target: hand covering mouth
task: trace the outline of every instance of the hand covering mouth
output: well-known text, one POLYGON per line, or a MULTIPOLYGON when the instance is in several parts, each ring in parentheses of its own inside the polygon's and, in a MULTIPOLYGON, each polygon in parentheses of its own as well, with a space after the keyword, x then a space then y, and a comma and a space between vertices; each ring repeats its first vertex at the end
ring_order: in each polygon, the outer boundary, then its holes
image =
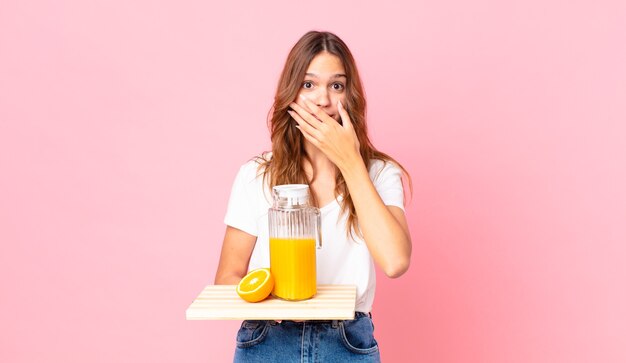
MULTIPOLYGON (((336 121, 337 121, 337 118, 336 120, 335 115, 327 115, 331 118, 336 121)), ((312 116, 314 117, 319 120, 319 121, 324 122, 323 120, 318 117, 314 115, 312 116)))
MULTIPOLYGON (((334 120, 340 123, 341 123, 341 120, 337 120, 333 114, 329 114, 328 116, 330 117, 334 120)), ((325 122, 317 116, 315 115, 311 115, 319 121, 321 122, 325 122)))

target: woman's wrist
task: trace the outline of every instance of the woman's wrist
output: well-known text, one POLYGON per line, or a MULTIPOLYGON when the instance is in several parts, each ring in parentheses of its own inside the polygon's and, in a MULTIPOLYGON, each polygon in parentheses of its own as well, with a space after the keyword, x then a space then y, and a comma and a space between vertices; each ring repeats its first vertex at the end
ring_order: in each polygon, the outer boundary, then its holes
POLYGON ((357 180, 365 175, 369 178, 368 174, 367 169, 363 160, 358 153, 357 156, 351 159, 347 160, 341 165, 337 165, 345 180, 349 187, 352 180, 357 180))

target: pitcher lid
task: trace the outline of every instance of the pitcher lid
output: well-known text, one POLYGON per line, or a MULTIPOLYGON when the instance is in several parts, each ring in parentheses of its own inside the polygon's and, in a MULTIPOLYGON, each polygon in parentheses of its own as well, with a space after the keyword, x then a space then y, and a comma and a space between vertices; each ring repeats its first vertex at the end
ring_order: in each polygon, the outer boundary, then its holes
POLYGON ((295 198, 308 197, 309 195, 309 186, 305 184, 286 184, 282 185, 274 186, 273 189, 276 194, 281 197, 291 198, 295 198))

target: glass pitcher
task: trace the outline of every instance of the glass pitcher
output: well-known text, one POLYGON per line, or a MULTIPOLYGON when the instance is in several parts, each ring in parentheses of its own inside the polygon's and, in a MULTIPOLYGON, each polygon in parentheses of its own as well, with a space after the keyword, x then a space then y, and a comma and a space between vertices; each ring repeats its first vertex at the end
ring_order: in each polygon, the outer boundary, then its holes
POLYGON ((304 184, 288 184, 273 187, 273 206, 268 210, 270 255, 270 269, 275 281, 272 295, 285 300, 304 300, 313 297, 316 293, 316 246, 321 249, 321 215, 319 209, 309 205, 309 186, 304 184))

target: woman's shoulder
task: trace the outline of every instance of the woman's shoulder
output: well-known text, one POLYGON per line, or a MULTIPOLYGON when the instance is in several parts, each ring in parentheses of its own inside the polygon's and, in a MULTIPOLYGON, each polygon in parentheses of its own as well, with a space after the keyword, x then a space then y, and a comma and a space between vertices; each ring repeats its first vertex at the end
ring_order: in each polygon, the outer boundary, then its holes
POLYGON ((394 162, 390 160, 378 159, 371 159, 369 163, 368 171, 372 180, 374 180, 383 174, 392 173, 401 173, 400 167, 394 162))
POLYGON ((272 154, 274 154, 270 151, 266 151, 252 158, 251 161, 254 161, 258 163, 256 164, 262 165, 268 163, 272 158, 272 154))
POLYGON ((251 158, 242 165, 240 167, 239 173, 248 176, 251 180, 262 175, 268 163, 271 159, 271 152, 265 152, 251 158))

